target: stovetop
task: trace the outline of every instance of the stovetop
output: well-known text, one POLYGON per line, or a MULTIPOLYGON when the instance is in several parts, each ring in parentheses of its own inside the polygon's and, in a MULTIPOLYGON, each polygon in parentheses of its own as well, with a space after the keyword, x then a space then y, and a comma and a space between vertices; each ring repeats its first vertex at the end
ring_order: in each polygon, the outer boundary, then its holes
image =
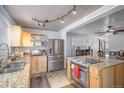
POLYGON ((79 58, 75 58, 71 60, 73 61, 72 62, 76 64, 78 64, 82 66, 89 67, 89 65, 98 63, 102 62, 96 59, 90 58, 82 58, 84 59, 79 58))

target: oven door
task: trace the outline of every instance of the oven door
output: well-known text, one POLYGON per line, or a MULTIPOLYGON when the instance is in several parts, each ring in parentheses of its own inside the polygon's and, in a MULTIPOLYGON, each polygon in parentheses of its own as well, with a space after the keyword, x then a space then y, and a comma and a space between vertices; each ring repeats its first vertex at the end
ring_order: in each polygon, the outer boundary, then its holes
POLYGON ((77 64, 73 64, 72 62, 71 67, 71 76, 72 80, 76 81, 77 83, 83 87, 87 87, 86 88, 89 86, 88 83, 89 85, 88 80, 88 68, 83 67, 79 66, 80 68, 80 78, 79 79, 75 78, 75 74, 73 73, 75 73, 75 69, 74 69, 77 64))
POLYGON ((88 77, 88 69, 86 68, 81 67, 80 70, 80 80, 79 80, 81 84, 85 87, 88 87, 88 80, 89 82, 88 77))

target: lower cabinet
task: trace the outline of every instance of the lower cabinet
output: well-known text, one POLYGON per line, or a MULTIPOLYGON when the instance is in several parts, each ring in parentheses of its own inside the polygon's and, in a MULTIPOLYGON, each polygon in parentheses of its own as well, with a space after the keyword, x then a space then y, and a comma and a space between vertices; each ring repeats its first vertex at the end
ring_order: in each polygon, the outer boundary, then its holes
POLYGON ((67 79, 70 80, 71 80, 71 63, 69 59, 67 59, 67 66, 66 64, 67 68, 66 66, 67 72, 66 71, 67 74, 67 79))
POLYGON ((115 87, 115 81, 116 83, 115 78, 116 74, 115 76, 115 69, 116 71, 115 66, 111 66, 113 67, 109 67, 107 68, 102 70, 101 79, 102 77, 102 81, 101 84, 102 82, 102 87, 105 88, 110 88, 115 87))
POLYGON ((90 79, 89 77, 90 81, 90 88, 99 88, 100 86, 100 84, 101 80, 99 76, 96 76, 92 74, 90 74, 90 79))
POLYGON ((31 74, 41 73, 46 72, 47 72, 47 56, 32 56, 31 59, 31 74))
POLYGON ((99 70, 98 68, 96 71, 96 68, 92 67, 89 68, 90 73, 89 74, 90 88, 109 88, 118 87, 116 88, 124 87, 124 64, 119 64, 117 65, 116 65, 106 68, 99 70))
POLYGON ((120 64, 116 66, 116 73, 115 71, 116 77, 116 87, 124 87, 124 64, 120 64))

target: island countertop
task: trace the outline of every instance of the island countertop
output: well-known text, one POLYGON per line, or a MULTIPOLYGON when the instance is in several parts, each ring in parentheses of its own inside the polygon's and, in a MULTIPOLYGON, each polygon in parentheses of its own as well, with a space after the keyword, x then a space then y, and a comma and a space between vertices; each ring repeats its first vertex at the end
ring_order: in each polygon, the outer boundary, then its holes
MULTIPOLYGON (((26 88, 30 87, 30 58, 29 57, 27 58, 21 58, 17 61, 19 62, 26 62, 26 64, 23 70, 16 72, 1 74, 0 75, 0 88, 26 88)), ((12 63, 16 62, 16 61, 12 61, 12 63)))
POLYGON ((104 57, 102 57, 98 60, 102 60, 103 62, 95 64, 89 65, 91 66, 98 69, 104 69, 115 65, 122 64, 123 63, 124 65, 124 60, 114 58, 110 58, 106 57, 107 58, 104 57))
MULTIPOLYGON (((92 64, 88 65, 94 67, 98 69, 102 69, 115 65, 119 64, 124 63, 124 60, 117 59, 115 58, 105 57, 91 56, 80 56, 76 57, 69 57, 66 59, 73 61, 75 58, 75 61, 78 60, 83 60, 87 58, 96 59, 94 60, 98 60, 101 62, 99 63, 92 64)), ((77 64, 81 65, 80 62, 76 62, 77 64)))

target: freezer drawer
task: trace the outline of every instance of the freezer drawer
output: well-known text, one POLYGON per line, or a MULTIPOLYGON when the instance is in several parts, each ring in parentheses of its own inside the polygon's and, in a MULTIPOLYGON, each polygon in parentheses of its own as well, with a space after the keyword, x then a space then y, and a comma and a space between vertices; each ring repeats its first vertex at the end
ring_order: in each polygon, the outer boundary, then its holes
POLYGON ((64 59, 64 56, 60 55, 56 55, 58 56, 48 56, 48 60, 57 60, 64 59))
POLYGON ((48 64, 48 72, 58 70, 64 69, 64 60, 51 60, 53 61, 49 61, 48 64))

